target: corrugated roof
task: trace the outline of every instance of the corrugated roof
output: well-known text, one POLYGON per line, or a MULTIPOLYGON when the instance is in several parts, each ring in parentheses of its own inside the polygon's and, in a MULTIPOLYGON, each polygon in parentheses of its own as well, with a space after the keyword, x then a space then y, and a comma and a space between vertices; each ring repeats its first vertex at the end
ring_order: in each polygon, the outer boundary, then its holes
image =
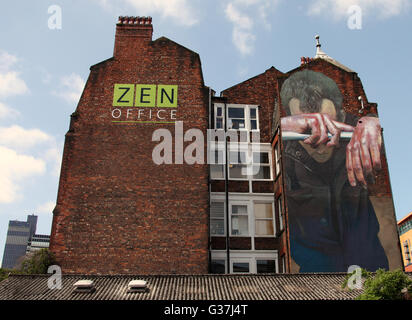
POLYGON ((346 276, 344 273, 332 273, 328 274, 308 274, 232 275, 101 275, 62 275, 62 289, 48 289, 48 282, 50 275, 12 275, 0 284, 0 300, 348 300, 356 298, 362 292, 358 290, 343 290, 341 286, 346 276), (92 293, 80 293, 74 292, 73 284, 82 279, 92 280, 96 290, 92 293), (128 293, 128 282, 137 279, 147 280, 147 292, 128 293))

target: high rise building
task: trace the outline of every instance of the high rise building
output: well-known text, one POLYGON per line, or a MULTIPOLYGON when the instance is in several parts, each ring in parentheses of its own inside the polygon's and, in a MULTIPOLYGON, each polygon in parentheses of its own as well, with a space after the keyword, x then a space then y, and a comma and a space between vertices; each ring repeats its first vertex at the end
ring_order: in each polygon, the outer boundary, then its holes
POLYGON ((38 217, 35 215, 27 215, 27 222, 14 220, 8 222, 9 223, 7 235, 3 257, 2 268, 9 269, 14 269, 19 262, 19 259, 21 259, 25 256, 28 243, 30 242, 32 238, 36 231, 38 217))
POLYGON ((27 254, 33 253, 39 250, 49 248, 50 236, 51 235, 46 235, 34 234, 28 243, 26 251, 27 254))
POLYGON ((284 73, 272 67, 261 74, 225 90, 219 96, 204 84, 200 59, 198 54, 164 37, 152 41, 153 25, 150 17, 120 17, 117 23, 113 57, 93 66, 66 136, 57 203, 54 213, 50 246, 65 273, 119 273, 162 274, 313 272, 346 272, 348 267, 357 265, 374 271, 378 268, 395 269, 402 265, 389 177, 376 104, 369 102, 357 73, 322 52, 318 39, 315 58, 302 58, 300 67, 284 73))

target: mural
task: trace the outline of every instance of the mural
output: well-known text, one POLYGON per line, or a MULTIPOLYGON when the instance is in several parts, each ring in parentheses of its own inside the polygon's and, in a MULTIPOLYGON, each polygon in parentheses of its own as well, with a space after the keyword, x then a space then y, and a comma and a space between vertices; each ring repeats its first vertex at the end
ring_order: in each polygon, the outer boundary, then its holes
MULTIPOLYGON (((321 73, 305 70, 293 74, 286 80, 281 89, 281 101, 286 114, 281 120, 283 147, 283 160, 290 232, 291 257, 293 262, 292 272, 346 272, 351 265, 357 265, 372 271, 382 268, 389 269, 388 256, 381 241, 384 237, 378 235, 381 227, 374 207, 368 193, 368 185, 373 183, 373 171, 381 168, 382 139, 379 119, 373 115, 360 118, 345 113, 342 107, 343 96, 334 81, 321 73)), ((388 241, 396 241, 394 237, 390 236, 388 241)), ((389 210, 389 218, 394 212, 389 210)), ((397 244, 392 242, 388 246, 397 244)))

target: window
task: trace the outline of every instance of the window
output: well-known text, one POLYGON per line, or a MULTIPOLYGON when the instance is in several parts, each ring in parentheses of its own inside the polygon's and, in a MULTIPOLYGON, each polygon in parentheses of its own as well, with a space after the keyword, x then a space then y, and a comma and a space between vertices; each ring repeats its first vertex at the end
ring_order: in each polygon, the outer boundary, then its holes
POLYGON ((286 261, 285 256, 284 254, 281 258, 282 266, 282 273, 286 273, 286 261))
POLYGON ((274 260, 256 260, 256 269, 257 273, 276 273, 276 261, 274 260))
POLYGON ((211 273, 214 274, 225 274, 226 272, 225 260, 212 260, 211 263, 211 273))
MULTIPOLYGON (((258 106, 254 105, 234 104, 227 104, 226 108, 228 123, 228 129, 239 130, 259 130, 259 123, 258 106)), ((224 129, 225 127, 224 120, 225 104, 221 103, 214 104, 215 119, 215 129, 224 129)))
POLYGON ((270 152, 253 152, 253 156, 251 160, 246 151, 231 151, 229 154, 229 179, 250 180, 271 180, 270 152))
POLYGON ((216 104, 215 107, 215 129, 224 129, 224 124, 223 109, 223 105, 221 104, 216 104))
POLYGON ((230 178, 239 179, 248 179, 247 171, 246 156, 246 152, 235 152, 231 151, 229 154, 229 176, 230 178))
POLYGON ((255 236, 273 236, 274 234, 273 212, 272 203, 254 203, 255 226, 255 236))
POLYGON ((280 143, 277 143, 275 146, 274 150, 275 154, 275 177, 277 177, 280 173, 281 169, 281 165, 280 160, 281 162, 280 151, 280 143))
POLYGON ((279 231, 282 231, 283 229, 283 212, 282 199, 280 195, 277 200, 278 213, 279 219, 279 231))
POLYGON ((210 164, 210 175, 211 179, 224 179, 225 172, 224 171, 224 152, 220 150, 214 150, 216 151, 212 151, 211 155, 213 158, 214 162, 210 164))
POLYGON ((258 126, 257 111, 257 107, 250 107, 249 112, 250 126, 250 130, 258 130, 258 126))
POLYGON ((245 107, 241 106, 243 107, 228 107, 228 129, 237 129, 235 130, 242 129, 246 129, 245 122, 245 107))
POLYGON ((225 202, 221 201, 219 202, 213 202, 211 203, 210 214, 210 234, 214 236, 226 235, 225 234, 225 219, 224 215, 225 211, 225 202))
POLYGON ((249 262, 232 262, 232 273, 249 273, 250 271, 250 266, 249 262))
POLYGON ((231 207, 231 235, 244 236, 248 236, 249 234, 249 226, 248 207, 247 205, 239 204, 232 204, 231 207))
POLYGON ((254 152, 253 155, 253 180, 270 180, 271 178, 271 170, 269 158, 269 153, 267 152, 254 152))

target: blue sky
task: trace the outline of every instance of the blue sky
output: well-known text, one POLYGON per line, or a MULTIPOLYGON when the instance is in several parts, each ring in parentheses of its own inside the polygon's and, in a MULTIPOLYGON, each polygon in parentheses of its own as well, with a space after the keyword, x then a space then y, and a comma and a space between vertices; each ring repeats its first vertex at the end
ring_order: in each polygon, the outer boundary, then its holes
POLYGON ((75 109, 91 66, 112 56, 116 21, 119 15, 140 16, 153 16, 154 38, 165 36, 200 54, 206 84, 218 92, 265 71, 272 66, 285 72, 300 65, 300 56, 313 57, 315 53, 315 35, 319 34, 323 49, 327 54, 358 73, 362 81, 369 101, 377 103, 385 141, 397 219, 412 211, 412 198, 409 193, 409 186, 412 180, 412 154, 409 136, 412 116, 412 82, 409 74, 412 69, 412 45, 410 33, 412 29, 412 0, 208 0, 103 0, 31 1, 2 1, 0 5, 0 121, 0 260, 2 256, 9 220, 25 220, 27 214, 39 214, 38 233, 50 234, 53 208, 56 200, 64 136, 68 129, 70 115, 75 109), (61 29, 49 29, 49 20, 55 12, 47 12, 51 5, 57 5, 61 10, 61 29), (353 22, 353 11, 347 12, 353 4, 362 10, 357 20, 359 29, 349 28, 348 20, 353 22))

